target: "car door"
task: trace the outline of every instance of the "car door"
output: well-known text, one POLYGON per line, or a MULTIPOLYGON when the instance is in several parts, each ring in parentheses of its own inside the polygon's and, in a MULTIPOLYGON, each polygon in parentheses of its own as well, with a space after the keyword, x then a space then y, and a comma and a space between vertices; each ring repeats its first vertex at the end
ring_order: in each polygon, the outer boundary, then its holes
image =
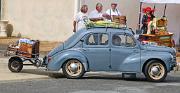
POLYGON ((138 45, 138 44, 135 43, 135 39, 131 35, 124 33, 112 33, 111 36, 111 64, 112 70, 119 71, 134 71, 136 72, 140 70, 140 49, 138 45))
POLYGON ((91 33, 87 35, 83 46, 83 51, 87 58, 89 63, 89 67, 91 71, 105 71, 110 70, 109 65, 110 67, 110 55, 109 40, 109 34, 107 33, 91 33))

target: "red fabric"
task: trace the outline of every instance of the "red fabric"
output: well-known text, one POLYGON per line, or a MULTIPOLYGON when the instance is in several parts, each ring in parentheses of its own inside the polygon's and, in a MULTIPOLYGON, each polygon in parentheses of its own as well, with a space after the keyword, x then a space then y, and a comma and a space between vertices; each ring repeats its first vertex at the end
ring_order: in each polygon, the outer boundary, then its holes
POLYGON ((147 22, 149 23, 151 20, 151 16, 148 16, 147 22))
POLYGON ((156 10, 152 9, 150 8, 152 7, 145 7, 147 8, 143 8, 143 13, 150 12, 154 12, 156 10))

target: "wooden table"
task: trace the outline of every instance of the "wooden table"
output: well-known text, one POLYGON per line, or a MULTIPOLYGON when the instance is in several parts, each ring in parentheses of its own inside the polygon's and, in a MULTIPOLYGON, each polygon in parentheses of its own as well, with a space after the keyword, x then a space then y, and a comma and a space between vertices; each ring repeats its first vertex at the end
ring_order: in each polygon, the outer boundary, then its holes
POLYGON ((173 34, 174 33, 171 33, 162 35, 146 34, 143 34, 139 36, 139 40, 142 41, 156 42, 158 45, 163 46, 174 47, 175 44, 174 43, 172 38, 173 34))

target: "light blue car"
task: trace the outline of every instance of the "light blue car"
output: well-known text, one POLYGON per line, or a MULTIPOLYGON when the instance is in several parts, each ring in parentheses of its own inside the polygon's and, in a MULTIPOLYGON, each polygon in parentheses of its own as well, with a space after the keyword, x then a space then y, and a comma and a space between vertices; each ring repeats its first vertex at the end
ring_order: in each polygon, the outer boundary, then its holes
POLYGON ((112 71, 121 72, 125 74, 127 73, 134 74, 139 73, 143 73, 148 80, 153 81, 163 81, 166 77, 168 72, 170 72, 176 65, 176 51, 172 48, 162 46, 158 46, 142 45, 139 41, 135 39, 132 33, 131 29, 125 28, 109 28, 101 27, 103 28, 98 28, 82 29, 73 35, 66 41, 53 50, 46 56, 45 57, 43 62, 47 65, 47 69, 50 71, 58 71, 62 69, 64 75, 68 78, 79 78, 83 76, 85 72, 94 71, 112 71))

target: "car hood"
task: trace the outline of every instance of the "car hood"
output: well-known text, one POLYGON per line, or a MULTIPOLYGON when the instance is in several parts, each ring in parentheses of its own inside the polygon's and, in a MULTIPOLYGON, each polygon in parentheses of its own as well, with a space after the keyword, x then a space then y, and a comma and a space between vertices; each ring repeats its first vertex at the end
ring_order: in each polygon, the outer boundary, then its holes
POLYGON ((172 48, 164 46, 155 46, 149 45, 145 45, 142 47, 146 50, 151 51, 164 52, 168 52, 172 54, 172 55, 176 55, 176 52, 174 48, 172 48))

